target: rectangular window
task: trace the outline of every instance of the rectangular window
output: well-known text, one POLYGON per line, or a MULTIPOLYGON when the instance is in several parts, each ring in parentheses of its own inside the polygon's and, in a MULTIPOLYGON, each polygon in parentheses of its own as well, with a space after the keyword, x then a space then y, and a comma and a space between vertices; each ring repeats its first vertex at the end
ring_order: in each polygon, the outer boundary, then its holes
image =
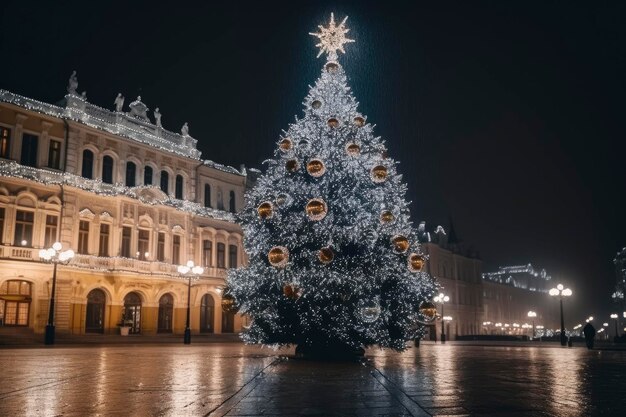
POLYGON ((225 244, 223 243, 218 243, 217 246, 217 267, 220 268, 225 268, 225 244))
POLYGON ((48 163, 48 167, 56 169, 60 169, 61 143, 60 141, 50 140, 49 144, 48 163))
POLYGON ((32 239, 34 218, 34 214, 33 212, 17 210, 16 215, 16 219, 14 239, 14 246, 32 246, 32 239))
POLYGON ((123 227, 122 229, 122 233, 121 256, 123 257, 130 258, 131 254, 131 228, 129 227, 123 227))
POLYGON ((90 225, 88 221, 79 221, 79 228, 78 243, 77 252, 80 254, 88 254, 89 229, 89 225, 90 225))
POLYGON ((110 225, 108 224, 102 223, 100 224, 99 243, 99 256, 104 257, 109 257, 109 245, 110 225))
POLYGON ((150 236, 149 230, 141 230, 140 228, 138 236, 138 248, 139 256, 138 256, 140 260, 144 260, 148 259, 149 255, 149 234, 150 236))
POLYGON ((229 245, 229 268, 235 268, 238 266, 237 261, 237 246, 235 245, 229 245))
POLYGON ((45 239, 44 246, 46 248, 50 248, 57 240, 58 221, 58 217, 53 215, 46 215, 45 239))
POLYGON ((181 239, 179 235, 174 235, 173 237, 172 254, 172 263, 176 265, 180 265, 180 253, 181 239))
POLYGON ((11 130, 4 127, 0 127, 0 158, 10 159, 10 136, 11 130))
POLYGON ((22 141, 21 158, 20 163, 27 166, 36 167, 37 165, 38 141, 38 136, 24 133, 22 137, 22 141))
POLYGON ((212 241, 210 240, 203 240, 202 264, 205 267, 211 267, 212 265, 212 241))
POLYGON ((158 233, 157 256, 157 260, 161 262, 165 262, 165 233, 158 233))

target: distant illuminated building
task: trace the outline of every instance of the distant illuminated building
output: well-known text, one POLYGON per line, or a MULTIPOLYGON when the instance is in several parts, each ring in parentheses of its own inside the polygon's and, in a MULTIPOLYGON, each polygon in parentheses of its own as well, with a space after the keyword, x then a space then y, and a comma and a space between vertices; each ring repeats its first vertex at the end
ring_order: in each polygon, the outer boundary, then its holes
POLYGON ((495 272, 483 273, 483 279, 491 282, 510 285, 517 288, 533 291, 548 293, 550 284, 551 276, 546 273, 545 269, 535 270, 531 264, 526 264, 528 265, 501 267, 495 272))
MULTIPOLYGON (((485 322, 520 324, 519 329, 523 329, 523 325, 529 323, 528 311, 536 312, 535 322, 540 323, 547 328, 556 328, 558 324, 558 318, 556 308, 548 294, 551 283, 551 276, 543 269, 536 269, 530 264, 525 265, 501 267, 495 272, 483 273, 483 301, 485 322)), ((502 333, 501 329, 486 326, 484 333, 502 333)), ((507 332, 523 332, 513 327, 507 332)))
MULTIPOLYGON (((418 226, 418 234, 423 250, 429 257, 425 270, 437 280, 442 289, 450 298, 445 308, 446 315, 451 319, 446 322, 446 333, 451 339, 480 334, 489 334, 532 335, 532 323, 547 328, 556 328, 559 324, 557 311, 548 294, 551 283, 551 276, 543 269, 536 269, 531 265, 501 267, 498 271, 482 273, 482 261, 476 251, 469 248, 458 239, 452 223, 447 234, 442 226, 438 226, 431 232, 427 231, 425 221, 418 226), (531 318, 527 315, 530 310, 537 314, 531 318)), ((430 337, 434 339, 436 335, 433 327, 430 337)))

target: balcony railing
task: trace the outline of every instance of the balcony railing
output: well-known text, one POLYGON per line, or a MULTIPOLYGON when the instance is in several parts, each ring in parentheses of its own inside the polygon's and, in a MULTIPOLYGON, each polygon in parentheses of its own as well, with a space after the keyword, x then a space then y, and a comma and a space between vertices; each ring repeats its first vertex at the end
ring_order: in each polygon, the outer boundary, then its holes
MULTIPOLYGON (((145 261, 137 259, 120 257, 102 257, 90 255, 76 254, 70 261, 69 266, 81 269, 106 272, 129 272, 136 273, 146 277, 170 277, 177 278, 181 275, 177 271, 178 265, 163 262, 153 261, 145 261)), ((0 246, 0 259, 8 259, 25 261, 44 262, 39 257, 39 249, 35 248, 31 248, 7 246, 0 246)), ((221 268, 209 267, 205 268, 201 278, 213 278, 226 279, 227 275, 227 269, 221 268)))

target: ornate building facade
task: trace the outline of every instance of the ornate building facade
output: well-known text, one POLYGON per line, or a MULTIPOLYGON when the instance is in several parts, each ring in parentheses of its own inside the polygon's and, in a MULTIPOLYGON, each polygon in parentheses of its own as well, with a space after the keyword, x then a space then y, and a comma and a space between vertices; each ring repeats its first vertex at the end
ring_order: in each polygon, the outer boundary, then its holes
POLYGON ((76 94, 77 81, 74 73, 62 105, 52 105, 0 90, 0 326, 21 327, 42 334, 47 321, 51 292, 52 265, 39 259, 39 250, 59 241, 65 249, 72 248, 76 254, 67 264, 59 264, 56 289, 55 322, 57 334, 118 333, 120 325, 127 325, 133 334, 184 333, 187 302, 187 281, 180 277, 177 266, 191 261, 204 267, 204 272, 192 284, 190 297, 192 333, 236 332, 241 329, 243 319, 222 305, 227 270, 246 263, 242 246, 242 233, 233 214, 242 207, 247 178, 245 171, 203 160, 186 123, 179 134, 163 129, 158 109, 154 111, 155 123, 148 118, 146 105, 138 98, 124 112, 121 94, 115 101, 116 110, 112 111, 90 104, 84 95, 76 94))
MULTIPOLYGON (((445 333, 450 340, 456 336, 477 334, 480 332, 483 319, 482 280, 482 262, 477 254, 465 248, 457 239, 452 226, 447 234, 442 227, 438 226, 432 234, 425 231, 425 224, 423 221, 418 228, 421 243, 424 251, 429 257, 425 270, 432 276, 436 278, 441 288, 441 292, 449 297, 449 301, 444 304, 443 316, 452 319, 445 322, 446 329, 445 333)), ((431 338, 435 338, 435 331, 438 336, 441 332, 441 323, 438 323, 431 333, 431 338)), ((441 312, 441 305, 437 305, 440 312, 441 312)))

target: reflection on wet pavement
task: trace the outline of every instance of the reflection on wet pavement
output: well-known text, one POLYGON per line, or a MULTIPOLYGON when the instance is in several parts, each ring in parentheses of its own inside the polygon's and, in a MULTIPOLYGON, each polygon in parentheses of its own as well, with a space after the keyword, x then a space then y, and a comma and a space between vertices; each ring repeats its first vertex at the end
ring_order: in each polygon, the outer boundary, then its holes
POLYGON ((0 349, 3 376, 0 388, 0 416, 17 416, 156 415, 160 416, 207 415, 314 415, 318 416, 371 415, 417 415, 564 416, 623 415, 626 405, 623 393, 626 386, 626 352, 590 351, 581 348, 539 347, 479 347, 451 343, 446 345, 424 344, 401 353, 371 349, 367 354, 369 361, 365 363, 312 362, 285 358, 292 350, 279 351, 237 344, 173 346, 75 347, 70 348, 0 349))

